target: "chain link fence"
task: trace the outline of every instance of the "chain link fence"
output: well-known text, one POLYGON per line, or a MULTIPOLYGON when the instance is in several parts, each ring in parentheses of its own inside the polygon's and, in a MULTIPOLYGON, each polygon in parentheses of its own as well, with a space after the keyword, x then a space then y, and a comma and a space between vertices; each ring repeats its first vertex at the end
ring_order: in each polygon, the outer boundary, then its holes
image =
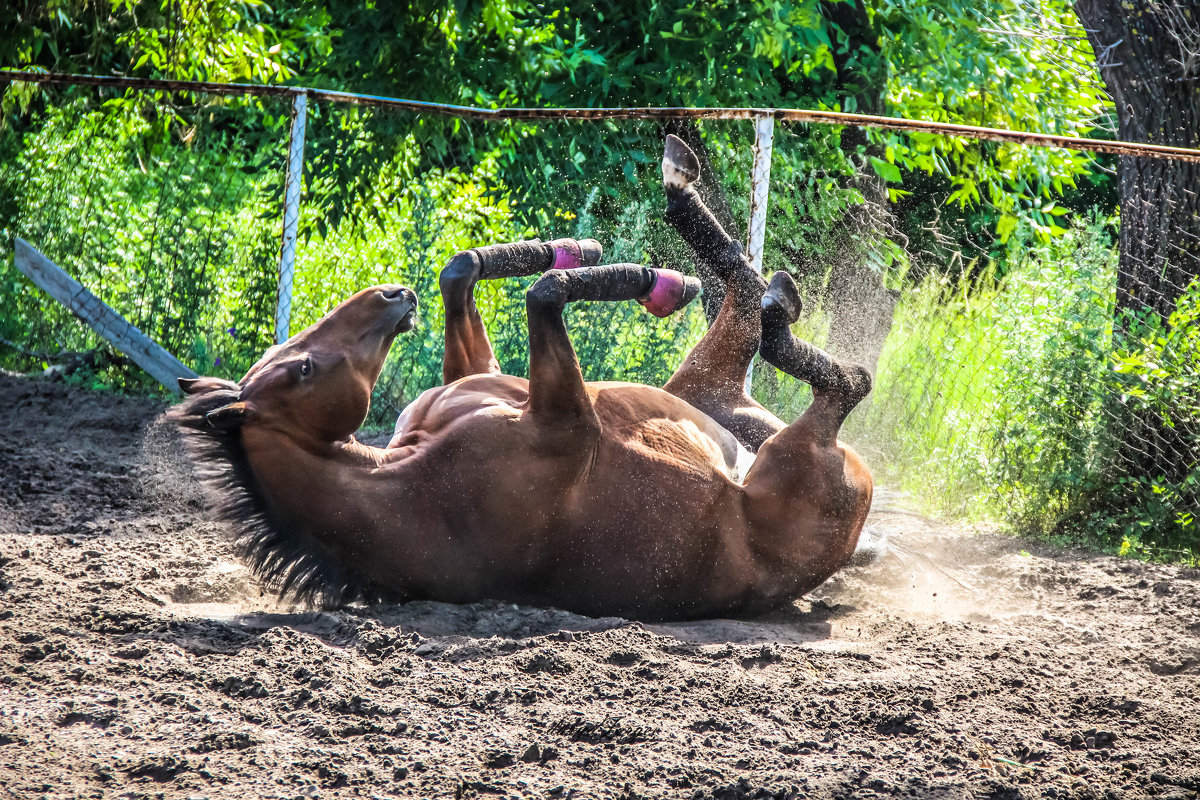
MULTIPOLYGON (((139 93, 115 97, 71 86, 33 91, 9 88, 5 106, 16 106, 5 129, 0 177, 5 242, 21 236, 167 350, 202 373, 252 360, 268 340, 262 333, 272 317, 279 246, 278 199, 284 181, 279 169, 286 145, 262 123, 246 125, 247 116, 265 120, 286 115, 286 105, 274 99, 233 99, 139 93)), ((85 364, 120 388, 144 388, 145 380, 68 312, 21 278, 13 267, 10 249, 2 293, 0 364, 22 373, 44 368, 76 370, 85 364)))
MULTIPOLYGON (((658 162, 665 133, 676 132, 702 152, 702 195, 768 273, 785 268, 798 278, 806 305, 796 333, 873 369, 877 379, 872 397, 851 417, 846 434, 884 480, 954 513, 973 515, 998 507, 1025 527, 1052 532, 1072 525, 1119 532, 1101 542, 1186 559, 1200 550, 1200 288, 1185 283, 1186 269, 1160 276, 1173 316, 1138 313, 1119 288, 1132 269, 1156 270, 1151 249, 1118 245, 1116 220, 1083 207, 1061 217, 1068 231, 1052 238, 1022 227, 1001 242, 945 200, 947 186, 915 176, 915 195, 897 198, 870 169, 828 174, 822 166, 840 128, 746 113, 739 119, 477 118, 279 89, 273 94, 10 83, 4 95, 6 127, 0 134, 0 221, 6 242, 24 238, 196 372, 237 379, 281 334, 298 332, 357 289, 380 282, 404 282, 421 298, 421 326, 397 342, 376 390, 369 424, 387 428, 404 405, 440 380, 442 343, 437 271, 458 249, 525 238, 597 237, 610 261, 632 261, 696 272, 691 255, 663 221, 658 162)), ((49 368, 86 383, 139 391, 153 386, 89 330, 15 272, 10 251, 0 282, 0 367, 25 374, 49 368)), ((662 384, 706 327, 704 307, 699 303, 674 318, 658 321, 633 304, 578 304, 568 310, 568 325, 587 378, 662 384)), ((480 284, 477 299, 503 371, 524 375, 527 361, 524 292, 533 278, 480 284)), ((787 420, 807 406, 808 387, 759 364, 749 377, 754 395, 787 420)), ((1163 181, 1157 198, 1183 209, 1192 201, 1163 181)), ((991 146, 990 157, 1002 160, 1029 143, 991 146)), ((1194 248, 1186 239, 1154 246, 1194 248)))

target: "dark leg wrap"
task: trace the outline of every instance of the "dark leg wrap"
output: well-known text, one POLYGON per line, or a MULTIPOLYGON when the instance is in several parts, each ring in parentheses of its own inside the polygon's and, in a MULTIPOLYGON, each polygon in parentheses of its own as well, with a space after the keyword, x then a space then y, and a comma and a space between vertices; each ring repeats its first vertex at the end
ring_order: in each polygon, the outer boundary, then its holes
POLYGON ((683 189, 666 188, 668 201, 665 216, 668 222, 724 283, 747 289, 755 289, 760 296, 765 287, 765 282, 755 273, 743 251, 741 244, 730 237, 705 205, 693 187, 689 186, 683 189))
POLYGON ((760 353, 764 359, 784 372, 811 385, 816 392, 834 394, 844 398, 851 408, 867 396, 871 388, 871 377, 864 367, 853 364, 845 364, 835 359, 819 348, 793 335, 787 325, 775 325, 768 329, 764 328, 760 353))
POLYGON ((490 245, 472 249, 479 258, 481 269, 479 278, 484 279, 493 279, 531 275, 550 269, 554 261, 554 252, 552 248, 538 239, 519 242, 490 245))
POLYGON ((527 293, 531 301, 547 306, 563 306, 567 303, 584 300, 607 301, 634 300, 642 297, 649 293, 654 283, 654 275, 651 269, 637 264, 614 264, 570 270, 555 270, 544 273, 527 293))
POLYGON ((588 239, 582 240, 564 239, 547 242, 536 239, 519 242, 489 245, 472 249, 481 264, 479 279, 497 279, 538 274, 554 267, 573 268, 597 264, 600 259, 602 250, 598 242, 588 239))

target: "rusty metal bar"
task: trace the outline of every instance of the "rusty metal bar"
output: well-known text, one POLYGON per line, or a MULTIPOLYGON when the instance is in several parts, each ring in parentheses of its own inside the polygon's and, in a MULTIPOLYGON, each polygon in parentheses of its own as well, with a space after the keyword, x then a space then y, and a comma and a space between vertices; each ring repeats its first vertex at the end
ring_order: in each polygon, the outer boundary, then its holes
POLYGON ((1200 163, 1200 149, 1008 130, 959 124, 818 110, 763 108, 697 108, 673 107, 583 108, 504 108, 488 109, 301 87, 180 81, 58 74, 16 70, 0 70, 0 82, 15 81, 169 91, 188 91, 224 95, 290 95, 297 91, 305 91, 311 99, 391 108, 472 119, 488 120, 731 119, 756 119, 765 115, 783 121, 864 127, 970 138, 1120 155, 1172 159, 1200 163))

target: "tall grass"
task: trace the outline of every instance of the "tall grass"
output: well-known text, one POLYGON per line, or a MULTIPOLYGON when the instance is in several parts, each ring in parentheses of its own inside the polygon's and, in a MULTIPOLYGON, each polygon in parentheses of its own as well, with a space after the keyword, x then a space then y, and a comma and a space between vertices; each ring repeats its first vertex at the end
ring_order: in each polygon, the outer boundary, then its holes
POLYGON ((1200 468, 1195 449, 1177 454, 1187 462, 1181 477, 1140 476, 1120 454, 1134 416, 1148 414, 1168 425, 1200 432, 1200 286, 1193 287, 1168 327, 1141 320, 1128 320, 1128 335, 1113 335, 1116 257, 1109 226, 1096 219, 1049 243, 1014 250, 1003 280, 992 272, 957 280, 932 276, 903 295, 879 366, 874 393, 848 422, 846 436, 874 454, 873 465, 883 481, 903 487, 943 513, 1006 518, 1023 531, 1065 537, 1111 549, 1188 560, 1200 556, 1200 468))

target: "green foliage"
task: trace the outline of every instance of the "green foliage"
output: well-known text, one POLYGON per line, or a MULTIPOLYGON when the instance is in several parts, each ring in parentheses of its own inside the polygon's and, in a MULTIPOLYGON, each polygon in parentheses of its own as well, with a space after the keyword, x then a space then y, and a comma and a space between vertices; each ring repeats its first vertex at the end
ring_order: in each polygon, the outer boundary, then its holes
POLYGON ((329 53, 330 41, 326 30, 331 21, 327 11, 318 5, 302 4, 276 12, 262 0, 228 0, 216 3, 199 0, 162 3, 160 8, 141 0, 111 0, 115 17, 133 17, 137 25, 117 36, 116 45, 129 51, 132 61, 125 71, 136 74, 147 66, 156 74, 177 79, 228 82, 247 80, 262 83, 278 83, 293 77, 309 59, 329 53))
POLYGON ((89 72, 93 74, 147 74, 181 80, 280 82, 292 77, 312 59, 330 52, 329 13, 319 5, 300 3, 274 8, 261 0, 57 0, 50 2, 15 0, 0 7, 0 64, 7 67, 39 66, 62 72, 89 72))
POLYGON ((1116 256, 1107 225, 1095 220, 1046 245, 1012 247, 1030 253, 1002 278, 983 275, 970 284, 933 275, 902 299, 869 405, 851 419, 848 436, 885 455, 884 479, 905 484, 930 502, 961 514, 988 508, 1027 530, 1128 553, 1195 560, 1200 554, 1200 529, 1194 515, 1200 507, 1200 458, 1194 445, 1200 419, 1200 285, 1194 286, 1167 325, 1148 319, 1127 320, 1127 334, 1114 334, 1113 320, 1116 256), (1148 415, 1181 432, 1181 447, 1192 441, 1191 452, 1175 454, 1186 464, 1181 474, 1140 475, 1123 451, 1131 426, 1148 415))
MULTIPOLYGON (((1106 119, 1110 103, 1094 67, 1094 55, 1069 3, 1054 1, 1032 4, 1009 0, 928 3, 917 0, 877 0, 866 5, 881 42, 878 53, 864 56, 880 60, 873 72, 887 74, 887 102, 894 115, 979 126, 1079 136, 1091 135, 1106 119)), ((886 162, 902 165, 907 171, 944 174, 953 183, 947 201, 960 206, 988 205, 997 215, 996 234, 1006 242, 1020 224, 1043 240, 1064 232, 1062 216, 1067 212, 1056 201, 1091 170, 1092 157, 1082 152, 982 142, 923 134, 887 134, 879 137, 886 146, 886 162)))
POLYGON ((1110 436, 1121 436, 1123 431, 1166 430, 1174 434, 1166 440, 1167 457, 1180 466, 1169 475, 1133 473, 1120 476, 1114 485, 1097 491, 1094 505, 1080 513, 1077 529, 1107 540, 1122 535, 1121 551, 1200 562, 1200 432, 1200 282, 1195 280, 1165 324, 1155 313, 1124 320, 1124 329, 1112 354, 1108 384, 1119 405, 1115 424, 1110 427, 1110 436))
MULTIPOLYGON (((167 126, 167 133, 123 102, 93 111, 85 99, 57 105, 24 133, 18 155, 0 164, 0 193, 10 199, 3 221, 4 237, 23 236, 154 339, 179 356, 222 374, 256 356, 269 341, 271 310, 274 299, 273 263, 277 250, 277 233, 264 225, 269 199, 280 179, 277 170, 263 170, 263 160, 279 154, 247 148, 236 130, 167 126)), ((0 337, 26 343, 26 350, 49 357, 61 351, 86 351, 98 345, 93 334, 10 268, 0 288, 0 337)), ((122 372, 111 377, 119 385, 144 385, 138 372, 122 372)), ((13 364, 28 370, 44 359, 26 355, 13 364)))
MULTIPOLYGON (((286 1, 269 6, 259 0, 159 2, 155 0, 63 0, 45 5, 28 0, 0 13, 0 60, 7 65, 35 64, 64 71, 112 72, 174 78, 287 82, 490 107, 521 105, 653 105, 819 107, 1063 133, 1084 133, 1103 119, 1107 108, 1086 41, 1066 1, 1046 0, 1033 6, 1012 0, 921 2, 917 0, 873 0, 650 3, 633 14, 619 2, 550 6, 519 0, 423 0, 402 4, 364 4, 362 0, 286 1)), ((950 180, 949 203, 990 206, 999 239, 1008 240, 1020 218, 1045 236, 1061 233, 1064 209, 1057 199, 1091 168, 1090 158, 1077 153, 918 135, 888 134, 864 161, 900 198, 918 172, 943 174, 950 180)), ((506 182, 533 189, 527 209, 553 205, 555 196, 532 181, 546 165, 567 182, 584 162, 593 170, 626 169, 630 186, 640 183, 611 127, 490 129, 466 148, 449 144, 449 123, 433 120, 416 132, 429 166, 470 168, 477 154, 503 150, 506 182), (554 152, 572 150, 568 164, 546 161, 545 138, 554 152)), ((405 121, 376 114, 364 132, 372 145, 346 151, 334 131, 313 136, 310 173, 328 178, 330 222, 363 205, 353 198, 370 190, 363 181, 389 160, 386 144, 409 127, 405 121)), ((839 172, 844 155, 834 148, 816 166, 839 172)))
MULTIPOLYGON (((47 105, 23 120, 12 158, 0 165, 0 186, 11 207, 5 212, 5 234, 24 236, 137 326, 198 372, 238 379, 271 343, 279 240, 282 138, 269 149, 248 141, 230 105, 178 108, 164 116, 123 101, 97 107, 84 98, 47 105)), ((416 130, 395 143, 390 160, 373 173, 355 208, 343 210, 334 224, 328 205, 304 202, 299 226, 306 232, 294 268, 293 333, 309 325, 352 292, 379 282, 401 282, 417 290, 422 304, 420 327, 398 341, 375 394, 371 424, 390 424, 400 409, 422 391, 440 383, 444 323, 437 295, 437 271, 455 252, 482 244, 556 235, 598 236, 608 244, 608 260, 648 261, 655 246, 680 267, 677 238, 665 228, 655 202, 626 198, 623 210, 604 218, 593 213, 600 204, 618 200, 595 190, 577 204, 564 192, 564 208, 543 209, 545 228, 530 228, 501 175, 502 151, 478 155, 470 167, 429 167, 416 130)), ((661 322, 632 304, 579 304, 567 315, 589 378, 663 382, 704 328, 700 312, 661 322)), ((103 346, 93 334, 9 267, 0 283, 0 340, 0 365, 25 371, 46 367, 63 351, 84 352, 103 346)), ((504 371, 525 375, 529 359, 523 294, 532 280, 487 282, 476 288, 477 301, 504 371)), ((154 387, 135 367, 118 363, 77 378, 99 385, 143 391, 154 387)), ((361 113, 326 116, 354 147, 364 126, 361 113)), ((319 185, 328 177, 313 176, 307 185, 315 200, 338 196, 319 185)), ((249 103, 241 112, 260 115, 249 103)))

